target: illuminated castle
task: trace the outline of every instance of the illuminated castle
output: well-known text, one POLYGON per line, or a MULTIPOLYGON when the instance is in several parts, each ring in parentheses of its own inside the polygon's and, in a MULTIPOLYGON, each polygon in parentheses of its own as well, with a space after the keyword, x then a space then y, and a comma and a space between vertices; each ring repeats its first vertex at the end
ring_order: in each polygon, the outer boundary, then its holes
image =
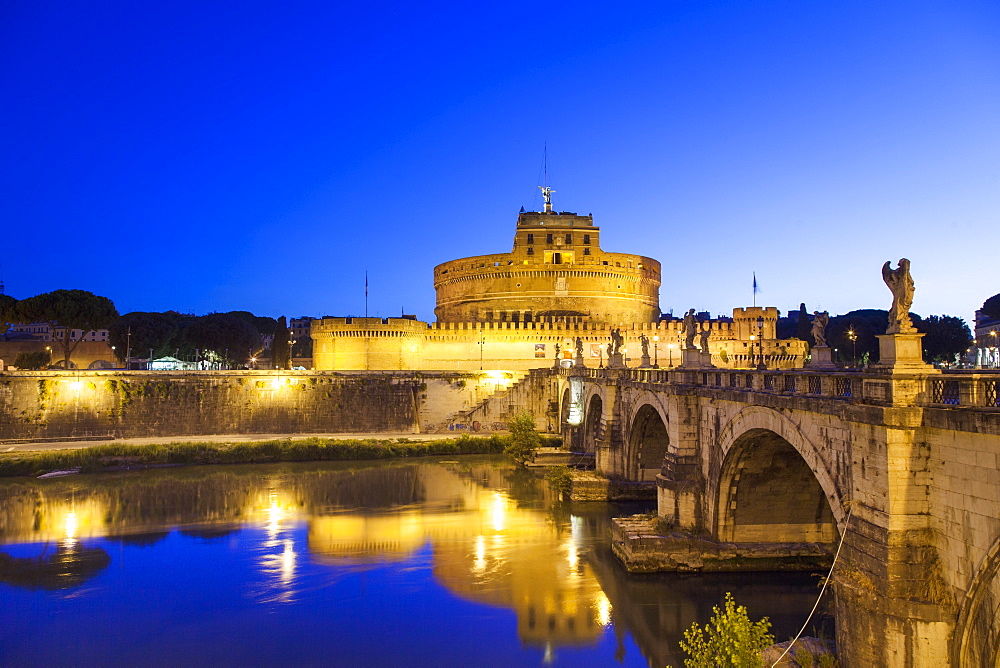
MULTIPOLYGON (((640 336, 646 336, 652 362, 662 367, 681 363, 682 323, 677 319, 659 320, 660 262, 641 255, 606 252, 600 247, 600 230, 589 215, 552 211, 550 189, 542 188, 546 203, 542 212, 521 212, 518 216, 512 252, 455 259, 434 267, 437 322, 427 323, 408 318, 323 318, 312 322, 313 368, 327 370, 492 370, 521 371, 561 363, 573 364, 579 338, 586 366, 599 366, 607 360, 606 347, 615 328, 623 333, 626 364, 637 367, 640 359, 640 336)), ((773 366, 802 366, 805 342, 774 342, 778 310, 758 307, 734 310, 734 321, 710 321, 712 362, 721 367, 749 366, 752 331, 762 333, 773 366)))

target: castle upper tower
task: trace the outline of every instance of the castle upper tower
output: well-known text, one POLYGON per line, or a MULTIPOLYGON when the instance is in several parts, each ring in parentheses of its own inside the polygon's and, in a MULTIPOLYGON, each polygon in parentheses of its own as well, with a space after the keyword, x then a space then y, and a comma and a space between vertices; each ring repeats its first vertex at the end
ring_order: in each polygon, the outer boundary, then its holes
POLYGON ((434 270, 434 284, 437 296, 436 317, 439 322, 479 322, 534 321, 544 317, 565 316, 610 323, 637 323, 654 321, 659 317, 658 292, 660 281, 660 263, 645 256, 605 252, 600 248, 598 227, 594 225, 592 216, 551 210, 550 188, 542 192, 546 200, 543 212, 521 212, 518 217, 512 252, 463 258, 438 265, 434 270))

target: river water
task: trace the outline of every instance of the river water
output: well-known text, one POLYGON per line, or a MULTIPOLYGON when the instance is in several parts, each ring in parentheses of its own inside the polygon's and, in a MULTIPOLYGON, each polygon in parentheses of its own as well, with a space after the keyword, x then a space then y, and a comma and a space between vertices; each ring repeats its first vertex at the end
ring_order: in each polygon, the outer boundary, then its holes
POLYGON ((770 616, 779 641, 798 631, 818 593, 816 574, 631 575, 623 571, 608 549, 607 527, 611 516, 652 510, 648 507, 558 503, 545 481, 498 458, 468 457, 444 462, 286 464, 168 469, 0 483, 0 665, 133 665, 534 666, 683 666, 677 642, 693 621, 706 621, 727 590, 756 617, 770 616))

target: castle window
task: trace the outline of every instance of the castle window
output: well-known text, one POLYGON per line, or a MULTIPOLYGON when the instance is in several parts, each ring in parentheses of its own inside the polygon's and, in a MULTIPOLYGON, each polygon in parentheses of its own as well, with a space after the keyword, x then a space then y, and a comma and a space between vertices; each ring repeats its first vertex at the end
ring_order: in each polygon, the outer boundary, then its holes
POLYGON ((534 242, 533 234, 529 233, 528 235, 527 233, 527 243, 529 244, 533 244, 534 242))
POLYGON ((533 255, 534 253, 533 247, 528 247, 527 250, 527 254, 529 255, 533 255))
POLYGON ((565 237, 565 243, 568 244, 572 244, 572 235, 570 234, 566 234, 565 237))
POLYGON ((546 235, 546 243, 550 244, 553 243, 553 234, 550 233, 546 235))
POLYGON ((588 234, 584 234, 583 237, 583 243, 587 245, 591 244, 590 243, 590 235, 588 234))
POLYGON ((585 248, 584 251, 584 255, 590 255, 591 253, 591 249, 589 248, 585 248))

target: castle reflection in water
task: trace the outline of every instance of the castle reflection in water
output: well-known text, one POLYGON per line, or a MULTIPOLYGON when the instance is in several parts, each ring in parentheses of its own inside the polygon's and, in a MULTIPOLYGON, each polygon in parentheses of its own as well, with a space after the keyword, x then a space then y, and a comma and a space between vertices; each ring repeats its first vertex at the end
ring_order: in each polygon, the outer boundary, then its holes
MULTIPOLYGON (((696 619, 705 620, 722 595, 743 585, 732 580, 631 576, 616 564, 606 548, 607 506, 570 509, 556 502, 546 484, 531 473, 488 458, 463 458, 461 462, 354 465, 336 464, 239 466, 174 469, 38 481, 11 481, 0 484, 0 581, 19 587, 55 589, 76 587, 106 569, 112 558, 98 545, 113 541, 125 544, 154 545, 176 531, 192 537, 223 538, 249 525, 263 530, 263 540, 252 547, 259 580, 253 586, 255 599, 268 604, 294 603, 303 585, 298 575, 304 560, 338 569, 369 569, 410 559, 419 551, 429 551, 434 579, 459 598, 516 611, 519 642, 548 649, 592 645, 613 625, 616 637, 629 629, 649 662, 680 663, 675 654, 680 633, 696 619), (4 544, 49 544, 32 556, 6 554, 4 544)), ((766 590, 743 592, 748 605, 781 597, 775 625, 795 625, 795 612, 811 605, 810 586, 767 584, 766 590)))

